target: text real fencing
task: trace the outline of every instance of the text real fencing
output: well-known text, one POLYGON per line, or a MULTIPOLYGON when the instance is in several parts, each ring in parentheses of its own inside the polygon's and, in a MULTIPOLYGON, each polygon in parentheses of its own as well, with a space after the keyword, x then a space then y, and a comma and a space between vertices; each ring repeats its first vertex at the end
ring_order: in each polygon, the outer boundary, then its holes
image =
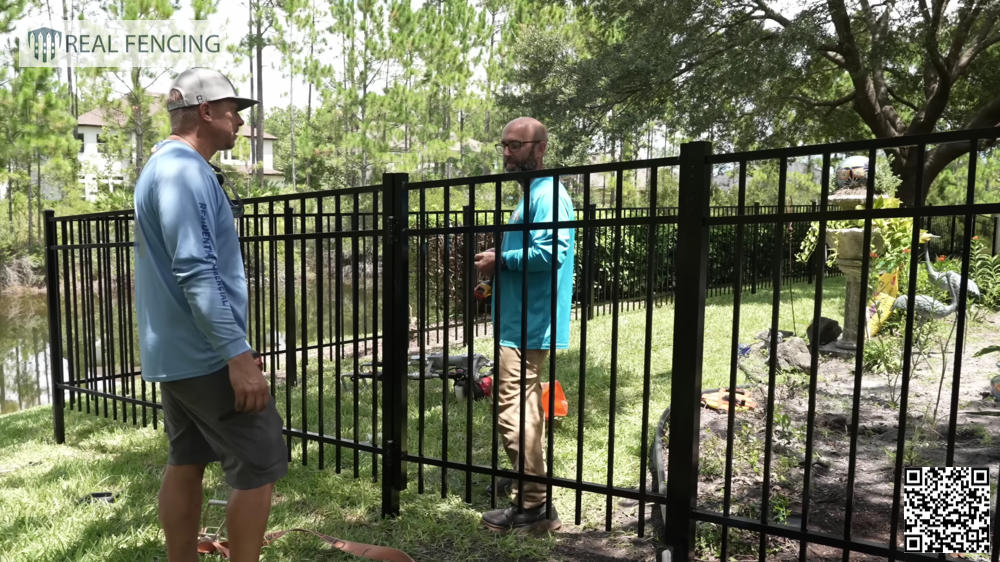
POLYGON ((53 21, 37 19, 19 22, 14 33, 20 66, 61 67, 135 67, 172 68, 178 66, 206 66, 213 67, 225 64, 229 47, 238 44, 239 37, 229 37, 226 29, 233 29, 226 21, 206 20, 119 20, 87 21, 83 20, 53 21))

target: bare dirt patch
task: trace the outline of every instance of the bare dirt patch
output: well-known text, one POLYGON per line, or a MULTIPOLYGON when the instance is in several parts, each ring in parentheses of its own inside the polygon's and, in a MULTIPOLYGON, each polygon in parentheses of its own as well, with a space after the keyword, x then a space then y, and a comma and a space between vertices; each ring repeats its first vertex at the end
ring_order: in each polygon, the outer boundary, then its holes
MULTIPOLYGON (((896 455, 902 454, 902 466, 945 466, 950 425, 954 422, 953 466, 989 467, 993 484, 997 482, 1000 459, 1000 405, 989 394, 990 377, 1000 372, 996 365, 1000 353, 973 358, 974 352, 997 342, 1000 314, 991 312, 969 323, 958 388, 953 389, 954 349, 945 352, 943 382, 940 350, 919 363, 908 383, 905 396, 901 395, 903 379, 893 380, 883 373, 863 372, 857 379, 855 360, 822 356, 817 374, 807 520, 809 530, 887 545, 890 541, 896 455), (906 425, 900 448, 900 423, 906 425), (852 414, 857 399, 857 418, 852 414), (956 406, 952 420, 952 400, 956 406)), ((702 409, 699 506, 721 512, 723 507, 727 437, 732 433, 734 446, 731 485, 731 514, 761 520, 767 434, 767 376, 747 388, 759 408, 737 412, 731 433, 726 412, 702 409)), ((768 520, 798 528, 802 523, 809 405, 809 375, 795 369, 777 373, 771 438, 768 520)), ((757 559, 758 537, 748 532, 730 530, 730 556, 736 559, 757 559)), ((696 545, 699 557, 719 559, 720 528, 704 524, 699 529, 696 545)), ((798 542, 772 537, 768 543, 767 559, 795 559, 798 555, 798 542)), ((811 560, 841 559, 840 550, 812 544, 806 557, 811 560)), ((902 545, 902 505, 898 514, 897 544, 902 545)), ((878 559, 854 554, 851 559, 878 559)))

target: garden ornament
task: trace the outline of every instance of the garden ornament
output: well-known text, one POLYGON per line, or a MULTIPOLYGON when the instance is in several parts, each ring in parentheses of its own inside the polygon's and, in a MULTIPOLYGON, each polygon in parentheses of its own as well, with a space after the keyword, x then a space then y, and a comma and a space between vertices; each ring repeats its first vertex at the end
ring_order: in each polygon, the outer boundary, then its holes
MULTIPOLYGON (((953 313, 957 309, 958 301, 952 292, 952 304, 946 305, 929 296, 923 295, 915 295, 915 316, 918 320, 923 321, 933 317, 938 318, 943 318, 953 313)), ((908 300, 907 295, 901 295, 894 300, 893 309, 905 311, 908 305, 908 300)))
MULTIPOLYGON (((939 237, 930 234, 925 244, 925 259, 929 278, 933 284, 942 289, 948 291, 953 295, 958 295, 960 290, 961 276, 958 272, 950 271, 938 272, 933 268, 930 256, 930 239, 939 237)), ((981 297, 981 292, 976 282, 968 277, 967 291, 968 297, 973 300, 979 300, 981 297)))
POLYGON ((841 161, 840 165, 836 170, 836 181, 837 189, 844 189, 865 188, 866 186, 868 171, 868 157, 862 156, 851 156, 841 161))

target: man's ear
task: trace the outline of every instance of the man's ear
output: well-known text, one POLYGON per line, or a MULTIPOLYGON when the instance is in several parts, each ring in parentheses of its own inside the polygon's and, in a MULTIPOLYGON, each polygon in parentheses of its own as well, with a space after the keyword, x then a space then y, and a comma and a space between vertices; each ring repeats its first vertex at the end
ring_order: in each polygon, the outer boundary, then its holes
POLYGON ((545 140, 541 140, 543 141, 537 143, 538 151, 538 156, 541 157, 545 155, 547 148, 547 139, 545 140))
POLYGON ((199 105, 198 109, 199 119, 205 121, 211 121, 213 117, 211 109, 211 104, 207 102, 204 102, 199 105))

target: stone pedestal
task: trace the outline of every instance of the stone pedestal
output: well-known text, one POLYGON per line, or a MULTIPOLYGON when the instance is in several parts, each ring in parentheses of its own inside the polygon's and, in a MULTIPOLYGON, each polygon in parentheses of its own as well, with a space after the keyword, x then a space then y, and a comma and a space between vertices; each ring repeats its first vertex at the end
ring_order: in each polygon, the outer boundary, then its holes
POLYGON ((846 282, 844 317, 842 324, 843 332, 834 345, 841 349, 852 351, 856 349, 858 318, 858 309, 862 293, 861 288, 861 271, 862 263, 861 248, 863 240, 863 229, 853 228, 849 229, 835 229, 827 231, 827 243, 837 248, 837 267, 844 273, 846 282))
MULTIPOLYGON (((837 247, 837 266, 845 274, 846 286, 843 331, 840 337, 833 345, 842 350, 852 352, 856 350, 859 311, 861 300, 867 296, 867 284, 861 280, 864 230, 860 228, 850 228, 848 229, 835 229, 827 231, 827 243, 837 247)), ((879 252, 882 246, 881 238, 876 231, 872 231, 872 244, 879 252)))

